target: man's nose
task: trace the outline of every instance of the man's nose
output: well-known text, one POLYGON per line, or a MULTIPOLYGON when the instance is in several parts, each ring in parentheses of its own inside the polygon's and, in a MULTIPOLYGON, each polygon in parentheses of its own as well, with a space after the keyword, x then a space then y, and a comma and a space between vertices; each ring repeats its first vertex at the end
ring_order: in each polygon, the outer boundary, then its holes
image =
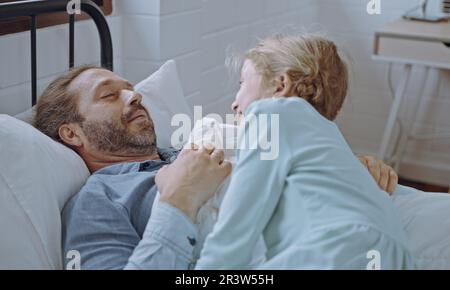
POLYGON ((142 96, 138 93, 134 91, 131 91, 127 90, 125 94, 125 96, 126 104, 130 106, 137 105, 141 104, 142 98, 142 96))

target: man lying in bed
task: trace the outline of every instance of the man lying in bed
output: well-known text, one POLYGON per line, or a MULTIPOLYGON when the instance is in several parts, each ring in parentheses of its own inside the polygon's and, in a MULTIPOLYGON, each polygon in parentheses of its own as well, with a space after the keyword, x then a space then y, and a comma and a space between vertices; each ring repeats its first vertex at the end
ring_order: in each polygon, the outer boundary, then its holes
MULTIPOLYGON (((126 80, 105 69, 85 66, 73 69, 53 81, 42 94, 36 109, 35 126, 45 134, 71 148, 81 156, 92 174, 81 191, 67 203, 62 213, 63 231, 63 254, 73 249, 80 252, 82 269, 190 269, 194 264, 193 251, 197 236, 195 218, 199 209, 214 193, 231 171, 231 164, 224 160, 224 152, 220 150, 195 149, 178 152, 169 148, 157 148, 153 122, 148 112, 141 104, 141 97, 126 80), (153 201, 157 192, 156 185, 160 176, 156 177, 157 171, 168 163, 161 178, 170 177, 173 181, 170 185, 160 189, 161 195, 160 201, 152 212, 153 201)), ((361 157, 361 161, 365 164, 382 189, 390 193, 394 191, 398 179, 391 168, 370 157, 361 157)))

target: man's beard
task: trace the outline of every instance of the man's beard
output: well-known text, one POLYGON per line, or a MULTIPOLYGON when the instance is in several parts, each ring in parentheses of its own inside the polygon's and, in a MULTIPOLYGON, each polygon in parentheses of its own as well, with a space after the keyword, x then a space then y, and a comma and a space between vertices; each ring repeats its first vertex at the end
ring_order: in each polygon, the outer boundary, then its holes
POLYGON ((156 137, 153 123, 150 119, 145 121, 141 126, 139 132, 133 133, 123 124, 127 124, 127 116, 130 116, 140 108, 138 108, 121 118, 122 123, 111 121, 84 121, 81 126, 86 137, 91 144, 98 150, 102 152, 121 154, 137 154, 142 155, 147 154, 151 155, 156 153, 156 137))

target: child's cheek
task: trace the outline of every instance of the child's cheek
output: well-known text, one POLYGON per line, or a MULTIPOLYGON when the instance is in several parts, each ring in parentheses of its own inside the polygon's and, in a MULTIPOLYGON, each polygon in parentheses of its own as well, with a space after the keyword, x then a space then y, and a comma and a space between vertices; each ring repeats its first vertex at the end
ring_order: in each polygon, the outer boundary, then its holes
POLYGON ((245 111, 250 104, 256 100, 256 99, 254 96, 254 92, 251 90, 245 90, 244 94, 242 96, 242 112, 246 112, 245 111))

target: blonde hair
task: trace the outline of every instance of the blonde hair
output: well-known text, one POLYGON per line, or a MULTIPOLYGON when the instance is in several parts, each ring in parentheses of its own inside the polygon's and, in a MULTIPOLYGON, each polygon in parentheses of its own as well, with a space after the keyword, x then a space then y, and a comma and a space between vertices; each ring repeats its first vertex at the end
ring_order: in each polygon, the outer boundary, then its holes
POLYGON ((293 82, 296 95, 307 101, 320 113, 329 120, 334 120, 337 116, 342 106, 347 94, 348 84, 348 75, 347 66, 338 54, 336 45, 331 41, 319 36, 309 35, 306 34, 302 35, 276 35, 262 40, 255 48, 251 49, 245 53, 244 58, 250 60, 263 78, 263 88, 267 89, 274 85, 274 80, 282 74, 287 73, 293 82))

